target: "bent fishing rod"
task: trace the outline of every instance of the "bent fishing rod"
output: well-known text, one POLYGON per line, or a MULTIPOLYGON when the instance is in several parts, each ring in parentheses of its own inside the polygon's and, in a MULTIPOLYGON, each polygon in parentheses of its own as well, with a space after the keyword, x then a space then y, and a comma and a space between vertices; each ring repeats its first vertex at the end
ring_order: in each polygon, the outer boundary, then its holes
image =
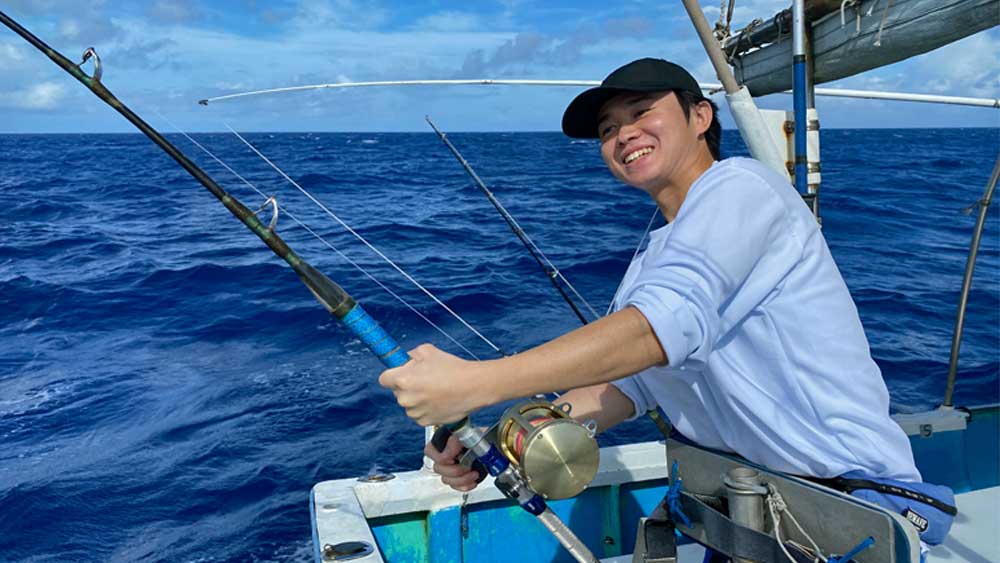
MULTIPOLYGON (((256 214, 227 192, 178 149, 113 95, 101 82, 103 70, 99 56, 92 47, 86 50, 80 63, 74 63, 0 10, 0 21, 85 86, 104 102, 117 111, 165 152, 214 196, 238 219, 279 257, 286 262, 318 301, 372 351, 387 368, 400 367, 411 358, 386 331, 341 287, 295 253, 275 231, 275 223, 265 227, 256 214), (81 67, 92 59, 93 75, 86 74, 81 67)), ((538 519, 580 563, 597 563, 596 559, 589 550, 547 505, 544 499, 530 488, 524 478, 512 467, 510 462, 467 417, 446 426, 470 450, 495 478, 496 485, 505 495, 517 501, 519 505, 538 519)))

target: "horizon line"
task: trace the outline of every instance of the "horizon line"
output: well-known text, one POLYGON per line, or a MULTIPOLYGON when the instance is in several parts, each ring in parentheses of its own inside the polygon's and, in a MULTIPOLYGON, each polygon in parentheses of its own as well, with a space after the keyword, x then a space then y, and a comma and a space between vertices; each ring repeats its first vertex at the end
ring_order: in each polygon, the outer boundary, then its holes
MULTIPOLYGON (((289 130, 285 131, 271 130, 245 130, 240 132, 255 134, 356 134, 422 134, 437 135, 432 131, 355 131, 321 130, 289 130)), ((831 127, 821 128, 820 131, 868 130, 939 130, 943 129, 966 130, 974 129, 993 130, 1000 130, 1000 125, 991 127, 987 126, 974 127, 948 126, 928 127, 924 126, 902 127, 831 127)), ((6 136, 23 135, 145 135, 140 131, 100 131, 8 132, 0 131, 0 135, 6 136)), ((494 130, 452 130, 448 134, 467 134, 471 133, 482 134, 542 134, 557 133, 562 134, 561 130, 510 130, 506 131, 494 130)), ((228 131, 188 131, 183 132, 190 134, 232 134, 228 131)), ((159 131, 164 135, 181 135, 176 131, 159 131)), ((723 131, 740 131, 736 128, 723 128, 723 131)))

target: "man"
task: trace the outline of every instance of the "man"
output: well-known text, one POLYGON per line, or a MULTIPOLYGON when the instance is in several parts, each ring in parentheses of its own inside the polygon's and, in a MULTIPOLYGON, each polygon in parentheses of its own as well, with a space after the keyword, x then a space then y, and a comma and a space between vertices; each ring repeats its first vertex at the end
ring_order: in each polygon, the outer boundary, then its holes
MULTIPOLYGON (((785 178, 752 159, 736 158, 719 161, 720 130, 714 104, 703 97, 695 79, 679 66, 659 59, 640 59, 614 71, 602 84, 576 97, 563 116, 563 131, 571 137, 600 138, 602 158, 616 179, 650 194, 669 224, 651 233, 647 249, 632 262, 616 296, 613 314, 521 354, 497 360, 470 363, 425 344, 412 351, 410 364, 384 372, 379 382, 393 391, 408 415, 424 426, 455 421, 477 409, 506 400, 569 388, 559 401, 572 403, 574 418, 595 420, 602 431, 660 405, 681 434, 702 446, 732 452, 777 471, 825 479, 847 474, 905 482, 920 482, 907 437, 888 415, 888 391, 872 358, 857 311, 812 214, 785 178)), ((453 439, 443 452, 427 450, 444 482, 461 491, 474 488, 476 474, 454 464, 460 445, 453 439)))

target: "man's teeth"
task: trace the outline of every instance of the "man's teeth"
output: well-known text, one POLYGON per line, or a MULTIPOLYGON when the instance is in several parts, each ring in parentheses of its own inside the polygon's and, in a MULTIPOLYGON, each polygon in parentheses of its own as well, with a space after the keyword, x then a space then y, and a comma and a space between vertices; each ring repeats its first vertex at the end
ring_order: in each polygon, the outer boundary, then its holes
POLYGON ((627 155, 624 160, 624 164, 628 164, 642 156, 651 153, 654 149, 647 147, 635 151, 627 155))

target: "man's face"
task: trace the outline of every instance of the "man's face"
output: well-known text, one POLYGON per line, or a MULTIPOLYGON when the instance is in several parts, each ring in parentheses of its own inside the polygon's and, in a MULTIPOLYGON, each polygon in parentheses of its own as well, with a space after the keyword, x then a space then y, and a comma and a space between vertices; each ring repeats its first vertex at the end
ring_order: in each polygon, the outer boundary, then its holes
POLYGON ((691 113, 691 120, 687 119, 675 94, 671 92, 656 92, 652 93, 623 93, 606 102, 599 113, 598 129, 602 157, 610 170, 620 181, 651 193, 670 185, 680 169, 689 163, 698 148, 698 137, 704 130, 697 130, 700 122, 694 107, 691 113))

